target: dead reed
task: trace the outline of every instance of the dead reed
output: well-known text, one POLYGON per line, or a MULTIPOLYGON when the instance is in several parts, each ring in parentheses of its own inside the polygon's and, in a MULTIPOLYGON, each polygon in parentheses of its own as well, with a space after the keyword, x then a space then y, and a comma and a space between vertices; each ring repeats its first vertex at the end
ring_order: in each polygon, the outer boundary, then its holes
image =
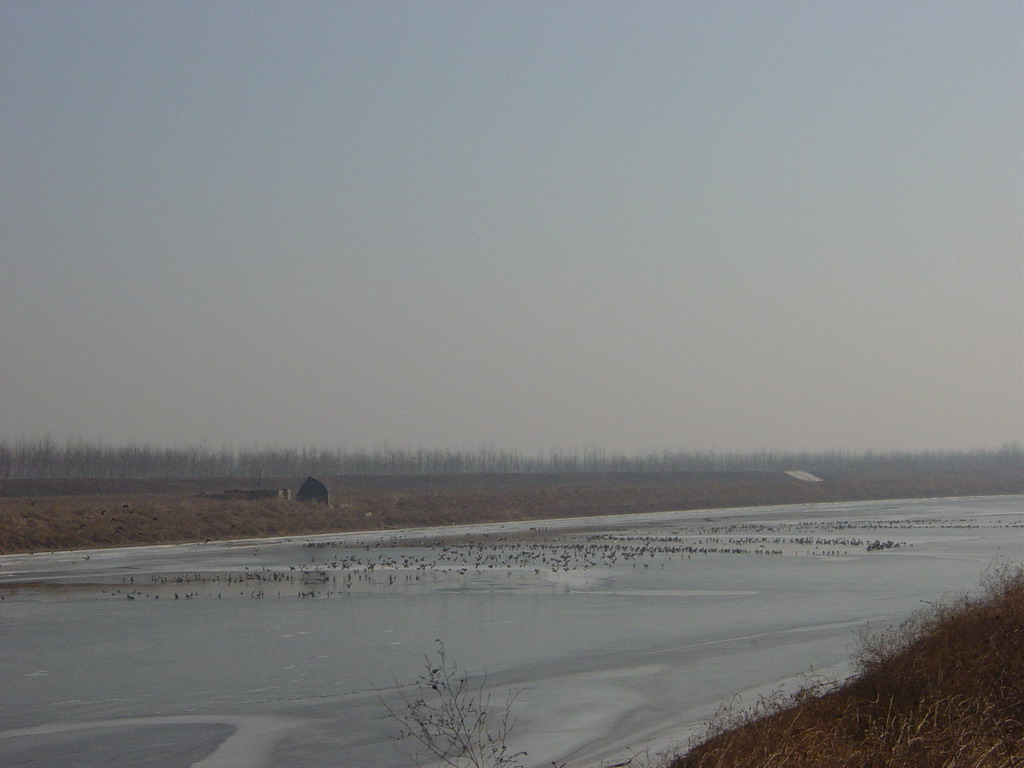
POLYGON ((774 696, 739 714, 723 709, 709 724, 700 744, 672 763, 670 768, 822 768, 1009 768, 1024 766, 1024 569, 1005 569, 986 578, 982 595, 927 608, 896 628, 863 638, 857 660, 858 674, 843 686, 810 686, 789 697, 774 696))

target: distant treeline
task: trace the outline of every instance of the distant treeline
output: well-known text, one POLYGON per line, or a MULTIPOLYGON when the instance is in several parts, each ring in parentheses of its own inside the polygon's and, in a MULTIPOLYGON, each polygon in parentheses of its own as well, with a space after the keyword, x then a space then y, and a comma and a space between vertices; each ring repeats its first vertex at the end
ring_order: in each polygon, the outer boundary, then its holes
POLYGON ((968 469, 1024 469, 1024 450, 1016 442, 997 449, 925 452, 805 452, 771 451, 741 452, 659 450, 634 455, 591 449, 579 452, 553 451, 543 455, 528 455, 515 451, 484 448, 477 450, 417 450, 382 447, 374 450, 319 449, 249 449, 193 447, 171 448, 140 445, 113 446, 76 440, 59 444, 51 438, 0 440, 0 478, 123 478, 286 477, 312 474, 330 476, 549 473, 763 471, 805 470, 815 472, 862 470, 968 469))

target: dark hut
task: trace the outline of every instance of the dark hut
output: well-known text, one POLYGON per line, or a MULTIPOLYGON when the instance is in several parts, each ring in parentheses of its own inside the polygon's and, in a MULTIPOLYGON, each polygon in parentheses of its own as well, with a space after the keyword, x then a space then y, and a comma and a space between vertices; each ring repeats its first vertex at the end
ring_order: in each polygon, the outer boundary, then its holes
POLYGON ((329 494, 325 485, 320 481, 312 476, 308 476, 299 488, 295 497, 298 501, 329 504, 329 494))

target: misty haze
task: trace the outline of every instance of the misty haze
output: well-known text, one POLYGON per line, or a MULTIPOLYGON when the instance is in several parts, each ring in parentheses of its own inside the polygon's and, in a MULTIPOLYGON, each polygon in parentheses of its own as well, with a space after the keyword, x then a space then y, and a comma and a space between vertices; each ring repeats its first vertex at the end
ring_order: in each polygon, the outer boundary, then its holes
POLYGON ((60 4, 10 0, 0 7, 0 758, 2 766, 298 767, 681 768, 750 764, 759 749, 780 765, 1009 766, 1024 761, 1024 625, 1009 608, 1024 591, 1024 49, 1020 3, 452 3, 370 2, 60 4))

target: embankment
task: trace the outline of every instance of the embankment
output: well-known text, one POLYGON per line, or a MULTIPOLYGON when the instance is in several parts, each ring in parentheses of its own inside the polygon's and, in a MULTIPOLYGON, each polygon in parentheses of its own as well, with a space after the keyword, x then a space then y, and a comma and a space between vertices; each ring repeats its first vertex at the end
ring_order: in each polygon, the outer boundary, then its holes
MULTIPOLYGON (((777 472, 706 472, 370 476, 321 477, 331 492, 331 505, 310 505, 282 499, 230 499, 215 497, 222 490, 247 487, 250 481, 238 478, 134 480, 128 479, 10 479, 0 482, 0 552, 10 553, 400 528, 420 526, 675 510, 880 499, 1011 494, 1024 493, 1024 475, 1017 467, 1002 469, 839 472, 821 475, 823 482, 805 482, 777 472)), ((303 478, 262 478, 262 488, 297 488, 303 478)))
POLYGON ((753 711, 733 718, 726 714, 711 723, 707 740, 670 764, 669 768, 861 768, 868 765, 874 768, 1008 768, 1024 764, 1024 571, 1018 570, 991 579, 982 597, 927 609, 899 627, 867 640, 858 657, 860 674, 840 687, 824 692, 806 688, 787 701, 768 699, 753 711))

